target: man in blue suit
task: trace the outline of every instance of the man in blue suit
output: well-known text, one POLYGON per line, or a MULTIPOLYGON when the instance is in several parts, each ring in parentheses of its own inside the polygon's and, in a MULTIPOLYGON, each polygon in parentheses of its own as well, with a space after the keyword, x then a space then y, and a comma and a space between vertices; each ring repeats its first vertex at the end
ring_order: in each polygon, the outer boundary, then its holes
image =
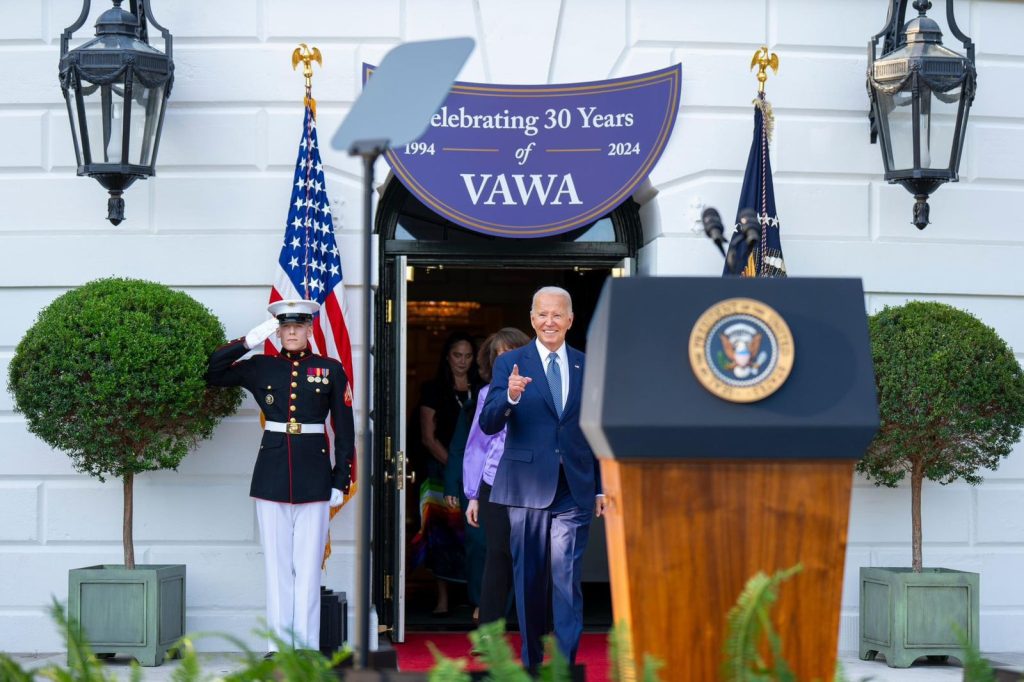
POLYGON ((573 319, 570 293, 557 287, 544 287, 534 294, 530 317, 537 336, 534 342, 501 355, 494 364, 492 386, 478 420, 484 433, 495 434, 507 425, 505 448, 491 489, 491 501, 508 507, 516 600, 522 641, 522 661, 529 670, 536 672, 543 660, 542 636, 545 632, 549 600, 552 606, 556 639, 561 652, 574 663, 583 626, 581 578, 582 558, 587 543, 591 518, 604 512, 598 464, 578 424, 585 354, 564 344, 573 319))

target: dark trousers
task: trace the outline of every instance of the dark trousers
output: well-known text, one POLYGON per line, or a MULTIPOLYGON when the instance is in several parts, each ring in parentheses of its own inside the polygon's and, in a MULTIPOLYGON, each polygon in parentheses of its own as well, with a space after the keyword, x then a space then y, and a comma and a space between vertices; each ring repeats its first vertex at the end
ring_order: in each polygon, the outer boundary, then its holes
POLYGON ((558 647, 572 665, 575 661, 583 625, 582 574, 582 558, 588 539, 592 512, 578 507, 569 491, 564 475, 560 473, 558 490, 551 506, 545 509, 507 507, 511 529, 510 544, 513 560, 515 592, 522 644, 521 658, 525 667, 532 671, 538 670, 543 658, 542 638, 546 630, 549 603, 553 612, 555 637, 558 647))
POLYGON ((481 624, 492 622, 505 617, 508 609, 509 595, 513 585, 513 567, 509 541, 510 537, 510 528, 507 507, 490 502, 491 486, 482 481, 478 492, 479 504, 479 518, 486 540, 486 549, 479 603, 481 624))

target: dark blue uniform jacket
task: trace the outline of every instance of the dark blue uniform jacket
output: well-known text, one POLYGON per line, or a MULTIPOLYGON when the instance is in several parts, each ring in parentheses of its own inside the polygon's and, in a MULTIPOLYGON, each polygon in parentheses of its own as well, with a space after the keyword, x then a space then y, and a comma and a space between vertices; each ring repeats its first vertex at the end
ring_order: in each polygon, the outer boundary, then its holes
POLYGON ((246 360, 238 360, 248 352, 240 338, 216 350, 210 357, 206 378, 209 385, 225 387, 242 386, 251 393, 262 409, 267 421, 303 424, 324 424, 329 416, 333 420, 335 467, 331 467, 326 434, 307 433, 294 435, 266 430, 263 436, 252 477, 250 495, 260 499, 295 504, 329 500, 332 487, 347 491, 354 448, 354 426, 351 399, 346 400, 347 379, 341 362, 305 351, 291 353, 283 351, 280 356, 255 355, 246 360))

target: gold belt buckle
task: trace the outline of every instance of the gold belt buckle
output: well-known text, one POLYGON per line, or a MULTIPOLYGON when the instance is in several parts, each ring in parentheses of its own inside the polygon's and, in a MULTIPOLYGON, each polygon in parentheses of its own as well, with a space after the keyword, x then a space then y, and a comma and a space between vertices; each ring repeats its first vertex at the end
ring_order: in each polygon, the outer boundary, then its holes
POLYGON ((302 424, 293 422, 289 422, 287 425, 287 433, 293 435, 302 434, 302 424))

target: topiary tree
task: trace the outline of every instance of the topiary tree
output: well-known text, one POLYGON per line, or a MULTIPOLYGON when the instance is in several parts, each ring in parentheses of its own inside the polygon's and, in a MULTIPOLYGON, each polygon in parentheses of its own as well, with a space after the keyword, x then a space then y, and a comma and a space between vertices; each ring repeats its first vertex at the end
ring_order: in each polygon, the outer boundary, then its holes
POLYGON ((16 410, 24 414, 30 431, 52 447, 70 456, 75 469, 104 481, 108 476, 122 479, 124 496, 123 537, 125 567, 135 567, 132 528, 134 475, 147 471, 176 468, 198 441, 210 437, 219 419, 234 412, 241 400, 240 390, 208 389, 204 378, 208 355, 225 340, 223 328, 215 316, 188 295, 156 283, 126 279, 99 279, 62 295, 46 307, 18 345, 9 367, 9 390, 14 397, 16 410))
POLYGON ((895 488, 909 473, 911 490, 913 571, 922 571, 921 538, 921 491, 924 478, 946 484, 961 479, 973 485, 982 482, 979 469, 996 469, 1021 436, 1024 419, 1024 373, 1011 350, 995 331, 968 313, 937 302, 911 302, 899 307, 888 307, 868 319, 882 427, 856 468, 877 484, 895 488))

